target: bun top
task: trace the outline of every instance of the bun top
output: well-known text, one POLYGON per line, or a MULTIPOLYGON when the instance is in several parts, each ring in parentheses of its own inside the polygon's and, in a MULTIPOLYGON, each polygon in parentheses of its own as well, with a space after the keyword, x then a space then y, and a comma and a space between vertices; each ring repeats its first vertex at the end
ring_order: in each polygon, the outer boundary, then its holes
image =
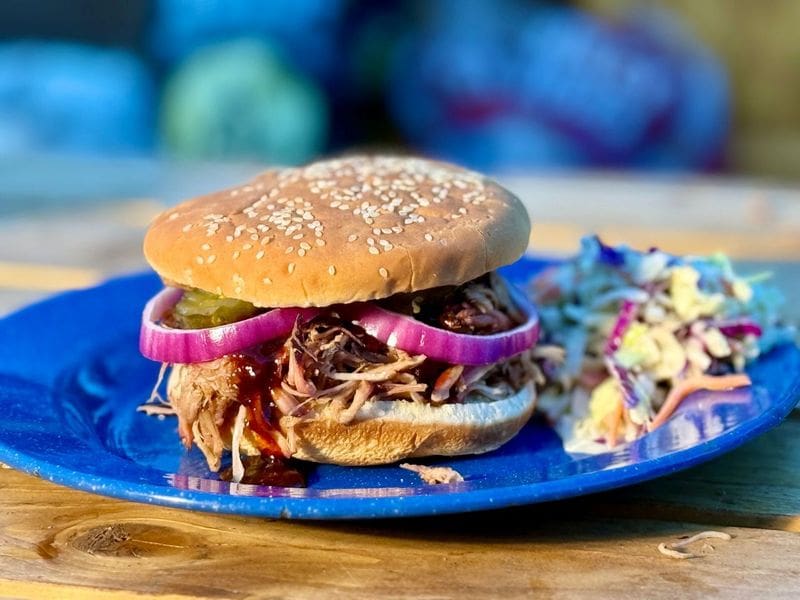
POLYGON ((527 247, 531 225, 526 210, 515 196, 484 176, 449 164, 416 158, 381 156, 356 156, 313 163, 304 167, 266 171, 245 185, 189 200, 157 216, 143 240, 145 257, 162 278, 171 285, 198 288, 265 307, 319 306, 368 300, 445 285, 458 285, 517 259, 527 247))

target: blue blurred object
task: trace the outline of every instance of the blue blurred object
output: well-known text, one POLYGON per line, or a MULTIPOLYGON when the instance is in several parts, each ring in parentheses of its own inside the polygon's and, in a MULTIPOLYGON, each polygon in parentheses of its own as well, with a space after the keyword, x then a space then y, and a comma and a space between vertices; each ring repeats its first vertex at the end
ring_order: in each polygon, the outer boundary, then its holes
POLYGON ((126 52, 60 43, 26 41, 0 45, 0 154, 39 151, 68 151, 118 153, 137 153, 151 149, 153 144, 155 92, 149 73, 138 59, 126 52))
POLYGON ((730 129, 730 107, 728 81, 725 73, 714 56, 667 14, 660 10, 641 8, 631 14, 630 19, 631 24, 653 39, 661 46, 668 49, 673 60, 677 66, 673 69, 675 84, 681 91, 677 99, 669 128, 660 140, 640 152, 634 165, 649 168, 688 168, 715 169, 722 166, 722 154, 730 129))
POLYGON ((268 45, 259 40, 239 39, 200 49, 178 68, 168 81, 164 90, 162 117, 162 132, 166 146, 175 153, 186 157, 219 158, 251 158, 275 163, 292 164, 307 161, 323 150, 328 128, 328 113, 324 95, 314 83, 283 64, 268 45))
POLYGON ((200 47, 239 37, 261 37, 269 40, 287 62, 305 72, 324 80, 330 80, 340 60, 338 33, 348 2, 344 0, 271 0, 267 2, 256 0, 155 0, 151 39, 154 54, 162 60, 173 64, 185 58, 200 47))
POLYGON ((525 3, 514 0, 461 2, 445 0, 425 5, 429 12, 421 30, 409 36, 395 54, 388 100, 395 120, 411 142, 426 151, 483 169, 565 166, 638 166, 648 168, 706 168, 718 165, 728 126, 728 93, 726 77, 719 63, 662 11, 640 12, 626 22, 614 26, 575 9, 525 3))

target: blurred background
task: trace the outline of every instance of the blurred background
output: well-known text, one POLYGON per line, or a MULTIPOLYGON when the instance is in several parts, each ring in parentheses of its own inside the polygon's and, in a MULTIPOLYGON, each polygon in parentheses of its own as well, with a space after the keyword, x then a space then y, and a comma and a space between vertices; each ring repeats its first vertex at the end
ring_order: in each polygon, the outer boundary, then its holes
POLYGON ((302 163, 319 155, 356 150, 388 149, 429 154, 493 173, 593 169, 749 174, 795 180, 800 172, 800 2, 773 0, 768 8, 746 0, 667 0, 643 3, 626 0, 578 0, 570 3, 526 0, 274 0, 266 2, 255 0, 6 0, 0 4, 0 159, 0 175, 12 189, 22 167, 42 155, 136 159, 162 158, 280 164, 302 163))
POLYGON ((522 199, 533 218, 532 250, 553 255, 571 254, 583 234, 596 231, 609 243, 625 242, 642 249, 655 245, 676 253, 707 253, 723 250, 800 286, 800 34, 800 1, 772 0, 768 6, 747 0, 550 0, 19 0, 0 1, 0 313, 46 292, 89 285, 111 275, 144 268, 140 240, 151 218, 168 204, 245 180, 269 165, 299 164, 323 155, 374 150, 424 154, 492 173, 522 199))

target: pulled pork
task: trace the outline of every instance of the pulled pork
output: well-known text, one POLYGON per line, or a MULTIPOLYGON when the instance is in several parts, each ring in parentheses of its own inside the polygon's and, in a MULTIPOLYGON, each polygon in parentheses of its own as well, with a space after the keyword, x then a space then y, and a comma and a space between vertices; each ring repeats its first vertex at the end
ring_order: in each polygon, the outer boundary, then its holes
POLYGON ((396 295, 380 302, 391 310, 409 315, 427 324, 458 333, 484 335, 506 331, 524 322, 526 317, 514 303, 502 278, 493 271, 459 286, 447 286, 416 293, 396 295))
MULTIPOLYGON (((499 364, 480 366, 449 365, 391 347, 368 335, 362 328, 330 312, 303 323, 298 321, 291 335, 282 343, 278 340, 206 363, 174 365, 168 384, 169 403, 178 416, 180 437, 187 448, 194 442, 203 453, 212 471, 219 470, 223 451, 231 447, 231 431, 240 406, 247 408, 245 433, 243 439, 261 453, 291 455, 294 449, 292 422, 314 418, 315 411, 325 405, 341 423, 353 422, 364 403, 376 400, 391 400, 438 404, 469 401, 475 394, 494 401, 509 396, 537 377, 538 371, 531 350, 499 364), (286 437, 279 432, 278 420, 285 416, 283 426, 288 428, 286 437)), ((455 288, 442 288, 417 295, 391 298, 391 309, 412 314, 418 319, 457 332, 486 334, 510 329, 525 319, 514 305, 501 279, 491 274, 455 288)))
POLYGON ((249 429, 260 423, 254 443, 263 452, 275 452, 275 443, 279 452, 288 456, 294 451, 291 426, 285 438, 277 429, 277 419, 286 416, 302 419, 313 418, 315 409, 328 405, 340 423, 351 423, 365 402, 375 400, 394 400, 438 404, 469 401, 470 394, 496 400, 512 395, 537 375, 530 351, 495 365, 469 367, 439 363, 388 346, 365 333, 360 327, 329 314, 296 325, 292 334, 282 346, 231 355, 206 363, 175 365, 169 378, 168 398, 179 419, 179 432, 185 447, 195 443, 203 453, 212 472, 219 470, 223 451, 231 447, 230 433, 237 411, 244 401, 242 390, 260 386, 263 396, 259 404, 247 403, 249 429), (272 449, 263 445, 264 440, 274 442, 272 449))
POLYGON ((178 431, 182 442, 188 450, 193 441, 203 453, 211 470, 215 472, 220 469, 222 452, 228 447, 230 427, 226 427, 239 405, 236 365, 232 358, 226 357, 212 361, 203 363, 175 365, 172 370, 167 385, 168 400, 178 418, 178 431))
POLYGON ((464 481, 464 477, 451 467, 441 466, 432 466, 407 463, 401 463, 398 467, 417 473, 424 483, 431 484, 446 484, 459 483, 464 481))

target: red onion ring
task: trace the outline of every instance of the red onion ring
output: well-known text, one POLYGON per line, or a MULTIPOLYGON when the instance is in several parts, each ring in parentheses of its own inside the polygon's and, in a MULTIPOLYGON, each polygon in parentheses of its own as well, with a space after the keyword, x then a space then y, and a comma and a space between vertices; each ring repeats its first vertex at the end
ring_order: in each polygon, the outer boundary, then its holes
MULTIPOLYGON (((342 307, 342 312, 365 329, 367 333, 389 345, 436 360, 452 364, 483 365, 495 363, 521 353, 535 345, 539 334, 539 321, 535 308, 522 293, 509 286, 509 291, 513 301, 527 316, 526 322, 510 331, 487 335, 459 334, 421 323, 412 317, 393 312, 371 303, 362 303, 342 307)), ((143 313, 140 337, 140 351, 146 358, 167 363, 190 363, 210 361, 279 336, 285 336, 290 333, 298 317, 309 319, 320 313, 321 309, 280 308, 238 322, 209 328, 184 330, 165 327, 159 323, 165 312, 174 306, 183 294, 181 289, 167 287, 148 302, 143 313)))
POLYGON ((183 294, 183 290, 175 288, 165 288, 148 302, 144 308, 140 333, 140 351, 147 358, 161 362, 172 363, 190 363, 210 361, 279 336, 284 336, 290 333, 298 316, 308 320, 320 311, 316 309, 282 308, 272 310, 239 322, 207 328, 186 330, 169 328, 158 323, 166 311, 174 306, 183 294))
POLYGON ((538 339, 539 331, 539 319, 534 307, 521 292, 509 285, 509 291, 514 302, 527 316, 526 322, 508 331, 487 335, 475 335, 455 333, 422 323, 409 316, 387 310, 373 303, 362 303, 348 308, 348 316, 364 328, 367 333, 390 346, 396 347, 410 353, 423 354, 429 358, 453 364, 476 365, 492 364, 519 354, 533 347, 538 339))

